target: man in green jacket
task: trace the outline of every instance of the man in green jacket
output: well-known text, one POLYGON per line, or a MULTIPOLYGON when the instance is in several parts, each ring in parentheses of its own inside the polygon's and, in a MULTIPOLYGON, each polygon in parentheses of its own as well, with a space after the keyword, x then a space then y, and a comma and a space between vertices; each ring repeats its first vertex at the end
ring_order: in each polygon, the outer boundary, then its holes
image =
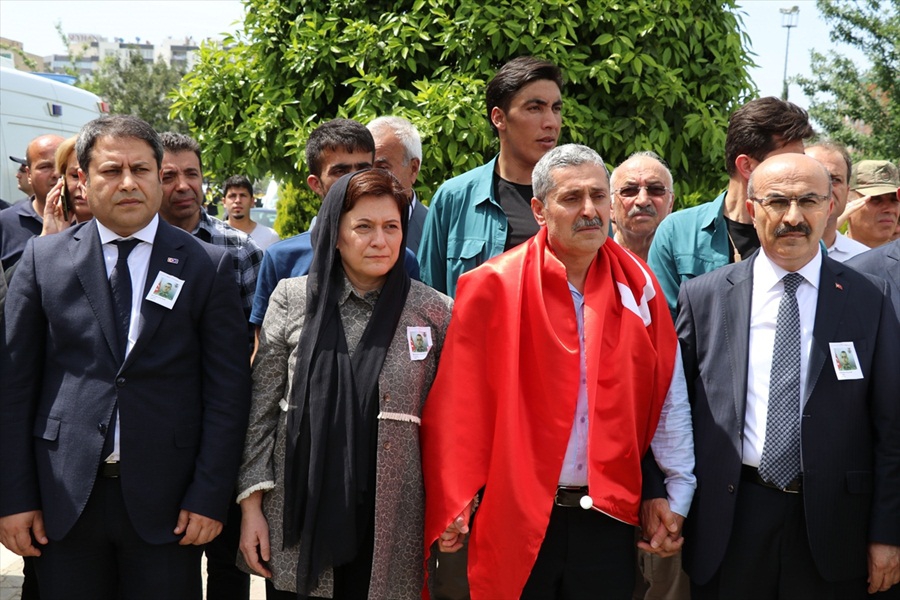
POLYGON ((660 224, 649 251, 648 263, 660 283, 674 318, 678 293, 682 282, 730 263, 746 259, 761 246, 746 207, 747 185, 751 172, 765 159, 776 154, 804 152, 803 141, 815 135, 806 111, 792 103, 773 97, 765 97, 748 102, 730 116, 726 137, 725 152, 729 187, 711 202, 672 214, 660 224))
POLYGON ((436 192, 426 219, 418 254, 422 281, 441 292, 454 296, 459 275, 533 236, 539 229, 530 209, 532 196, 531 172, 538 160, 556 145, 560 133, 562 76, 558 67, 549 62, 531 57, 520 57, 507 62, 488 84, 486 91, 487 116, 500 142, 500 153, 486 164, 446 181, 436 192))

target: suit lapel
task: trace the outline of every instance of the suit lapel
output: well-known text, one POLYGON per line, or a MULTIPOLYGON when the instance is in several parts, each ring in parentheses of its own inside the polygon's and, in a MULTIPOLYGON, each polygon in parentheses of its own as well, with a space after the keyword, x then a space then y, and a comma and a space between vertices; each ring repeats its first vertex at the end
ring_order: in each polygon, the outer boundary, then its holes
POLYGON ((891 249, 886 253, 885 270, 893 281, 895 289, 900 289, 900 243, 892 243, 891 249))
POLYGON ((725 278, 731 285, 723 289, 722 316, 724 336, 731 369, 735 410, 740 432, 742 432, 746 410, 750 309, 752 290, 752 266, 755 256, 749 260, 738 264, 725 278))
POLYGON ((836 261, 823 257, 817 301, 811 348, 809 359, 804 404, 808 401, 827 358, 830 362, 830 350, 828 346, 829 341, 836 339, 837 331, 847 298, 847 294, 843 287, 849 285, 843 276, 844 266, 836 261))
POLYGON ((187 258, 186 253, 182 250, 183 244, 173 233, 172 227, 160 219, 148 266, 147 275, 142 291, 141 312, 138 335, 134 346, 124 362, 122 368, 126 368, 145 347, 154 334, 163 318, 171 310, 145 299, 159 271, 180 278, 183 266, 187 258))
POLYGON ((119 349, 114 318, 115 313, 99 234, 95 220, 91 221, 76 231, 69 243, 75 272, 98 322, 113 356, 121 357, 125 349, 119 349))

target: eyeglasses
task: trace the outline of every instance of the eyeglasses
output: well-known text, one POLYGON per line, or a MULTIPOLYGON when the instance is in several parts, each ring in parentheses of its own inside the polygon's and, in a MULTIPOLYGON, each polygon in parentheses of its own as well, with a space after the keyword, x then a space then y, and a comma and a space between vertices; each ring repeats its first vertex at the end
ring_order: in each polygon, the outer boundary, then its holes
POLYGON ((646 190, 649 196, 654 197, 664 197, 670 190, 664 186, 659 184, 654 184, 649 186, 629 185, 614 190, 614 193, 622 197, 629 198, 638 196, 641 190, 646 190))
POLYGON ((760 204, 766 209, 775 213, 782 213, 787 212, 793 202, 796 202, 799 208, 803 211, 813 211, 823 206, 825 201, 829 199, 829 196, 814 194, 807 194, 800 196, 786 196, 775 194, 759 198, 751 198, 749 199, 760 204))

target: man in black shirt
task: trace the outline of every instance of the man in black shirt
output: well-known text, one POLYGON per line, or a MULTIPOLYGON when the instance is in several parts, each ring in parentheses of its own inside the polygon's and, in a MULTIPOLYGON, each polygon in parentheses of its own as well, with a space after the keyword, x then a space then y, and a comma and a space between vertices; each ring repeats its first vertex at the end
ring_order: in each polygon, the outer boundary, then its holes
POLYGON ((486 164, 445 182, 434 195, 426 221, 418 253, 422 281, 453 297, 459 275, 533 236, 539 229, 531 210, 531 172, 538 160, 557 144, 561 126, 561 101, 562 78, 560 70, 552 63, 532 57, 520 57, 507 62, 488 84, 486 91, 487 117, 499 139, 500 153, 486 164))

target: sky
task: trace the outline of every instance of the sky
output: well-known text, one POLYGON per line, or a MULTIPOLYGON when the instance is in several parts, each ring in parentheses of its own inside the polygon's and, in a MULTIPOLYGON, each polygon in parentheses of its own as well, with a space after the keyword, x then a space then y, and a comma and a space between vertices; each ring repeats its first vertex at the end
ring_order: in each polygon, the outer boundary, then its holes
MULTIPOLYGON (((223 33, 235 31, 243 17, 244 9, 240 0, 0 0, 0 36, 23 42, 26 51, 42 56, 66 52, 54 26, 59 21, 66 33, 96 33, 111 39, 121 37, 128 41, 139 39, 157 44, 169 37, 178 39, 190 36, 196 41, 209 37, 221 38, 223 33)), ((835 46, 830 40, 828 27, 819 17, 814 0, 739 0, 745 28, 751 38, 751 49, 758 67, 751 70, 751 77, 763 95, 781 96, 787 29, 782 27, 780 9, 797 5, 800 9, 798 26, 791 29, 788 63, 788 75, 809 74, 810 50, 814 48, 819 51, 835 49, 855 60, 861 67, 865 65, 862 55, 853 48, 835 46)), ((810 102, 795 84, 789 87, 789 99, 807 109, 810 102)))

